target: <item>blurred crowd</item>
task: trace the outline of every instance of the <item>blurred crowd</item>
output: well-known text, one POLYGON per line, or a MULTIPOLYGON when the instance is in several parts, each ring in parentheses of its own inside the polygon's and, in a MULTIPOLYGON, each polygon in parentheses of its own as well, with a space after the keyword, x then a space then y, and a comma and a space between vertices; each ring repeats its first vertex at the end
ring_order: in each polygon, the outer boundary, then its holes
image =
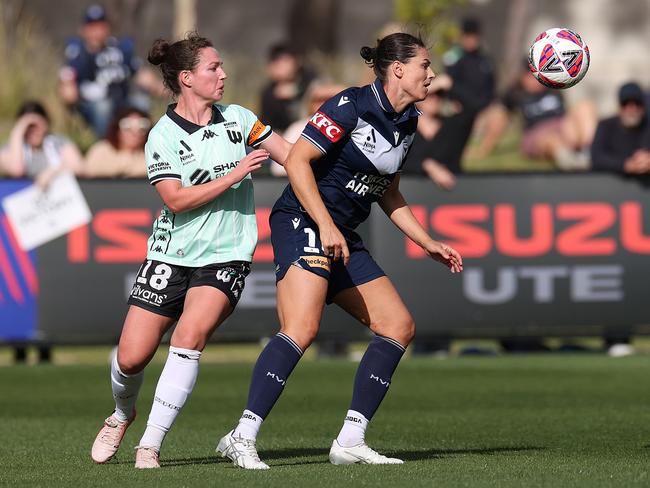
MULTIPOLYGON (((527 160, 550 163, 559 171, 607 171, 630 174, 650 173, 650 127, 647 116, 648 96, 637 81, 628 81, 618 91, 618 114, 599 120, 595 104, 587 99, 568 106, 562 91, 546 88, 533 77, 525 60, 516 82, 499 94, 492 60, 483 45, 480 22, 470 17, 460 22, 457 43, 443 56, 444 72, 438 73, 425 100, 418 105, 421 111, 417 136, 403 169, 403 173, 428 178, 441 189, 452 190, 468 158, 479 162, 494 153, 514 123, 521 127, 520 153, 527 160)), ((8 139, 0 148, 0 177, 31 178, 41 187, 46 187, 53 176, 62 171, 71 171, 81 178, 145 178, 144 145, 153 122, 150 115, 152 99, 167 97, 161 81, 136 55, 133 40, 113 36, 107 13, 103 6, 95 4, 85 10, 78 35, 67 40, 59 76, 59 100, 86 123, 97 139, 84 156, 68 136, 51 133, 48 112, 38 100, 25 101, 19 109, 8 139)), ((342 90, 343 86, 329 82, 304 63, 297 49, 286 42, 269 47, 267 62, 267 82, 259 95, 260 118, 292 142, 298 138, 309 117, 326 100, 342 90)), ((283 168, 270 160, 269 167, 271 175, 285 176, 283 168)))

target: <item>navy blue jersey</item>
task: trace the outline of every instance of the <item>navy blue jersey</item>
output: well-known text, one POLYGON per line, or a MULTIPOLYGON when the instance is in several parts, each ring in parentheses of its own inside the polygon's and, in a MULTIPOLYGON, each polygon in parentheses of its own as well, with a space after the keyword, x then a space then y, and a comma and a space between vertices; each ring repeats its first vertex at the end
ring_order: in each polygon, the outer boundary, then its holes
POLYGON ((65 50, 65 64, 74 71, 75 77, 82 100, 93 101, 110 98, 119 104, 125 100, 128 93, 128 83, 133 74, 140 68, 141 62, 135 55, 133 41, 128 38, 117 39, 111 36, 103 48, 95 53, 89 52, 81 39, 76 37, 68 40, 65 50))
MULTIPOLYGON (((312 165, 319 192, 325 205, 337 226, 343 230, 353 230, 368 217, 372 203, 379 200, 400 170, 414 138, 419 112, 412 103, 401 113, 396 113, 386 96, 381 81, 377 80, 372 84, 359 88, 355 87, 347 89, 325 102, 307 124, 301 136, 318 148, 324 155, 312 165)), ((274 210, 301 211, 301 206, 292 188, 289 184, 274 206, 274 210)))

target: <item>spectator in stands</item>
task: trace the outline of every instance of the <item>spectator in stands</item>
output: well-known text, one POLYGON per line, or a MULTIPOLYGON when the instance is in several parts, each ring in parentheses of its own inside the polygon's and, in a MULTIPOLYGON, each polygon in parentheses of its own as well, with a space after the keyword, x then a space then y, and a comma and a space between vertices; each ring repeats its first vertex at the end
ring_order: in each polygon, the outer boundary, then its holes
MULTIPOLYGON (((320 107, 323 103, 345 89, 345 85, 329 84, 315 80, 310 85, 303 99, 303 112, 301 118, 287 127, 283 135, 286 140, 291 143, 295 143, 300 136, 305 126, 309 121, 311 117, 320 107)), ((287 176, 283 166, 273 162, 271 166, 271 173, 275 176, 287 176)))
POLYGON ((509 123, 509 113, 519 112, 523 119, 523 137, 520 149, 524 155, 532 159, 553 161, 560 170, 583 170, 589 168, 589 158, 588 149, 591 144, 597 120, 595 105, 589 101, 583 101, 566 110, 561 91, 547 88, 538 82, 530 71, 526 60, 516 85, 510 89, 500 103, 491 107, 485 125, 486 131, 475 153, 476 157, 485 157, 493 150, 509 123))
POLYGON ((104 137, 109 123, 117 110, 126 105, 136 106, 145 112, 149 110, 149 93, 163 93, 162 84, 152 72, 146 68, 141 68, 141 61, 135 56, 133 41, 127 38, 117 39, 111 35, 111 27, 105 9, 100 5, 95 4, 88 7, 85 12, 79 37, 73 37, 67 41, 65 49, 65 64, 60 73, 60 95, 65 104, 78 111, 98 137, 104 137))
POLYGON ((31 178, 42 188, 47 188, 53 177, 62 172, 69 171, 78 174, 82 166, 82 156, 76 145, 64 136, 50 134, 50 117, 41 103, 34 101, 29 101, 22 104, 17 114, 17 120, 10 132, 9 141, 0 151, 0 167, 3 173, 10 177, 17 178, 31 178))
POLYGON ((301 118, 301 102, 310 84, 314 80, 315 76, 313 72, 302 65, 300 58, 295 50, 286 44, 276 44, 270 48, 267 69, 270 81, 263 89, 261 95, 261 109, 260 118, 265 123, 271 125, 276 132, 283 133, 290 124, 301 118))
POLYGON ((146 168, 144 152, 144 148, 152 123, 148 114, 136 108, 122 108, 116 115, 108 128, 106 138, 95 143, 88 151, 84 168, 83 176, 90 178, 146 178, 146 168))
MULTIPOLYGON (((455 109, 443 111, 440 130, 436 134, 429 145, 428 154, 433 162, 445 168, 452 174, 461 172, 461 160, 465 147, 470 136, 477 116, 490 104, 494 97, 495 83, 493 66, 490 59, 483 53, 480 22, 473 18, 467 18, 462 21, 460 38, 458 44, 444 55, 443 60, 446 67, 446 75, 439 78, 448 77, 446 97, 455 109)), ((442 187, 449 189, 453 188, 452 178, 448 177, 438 181, 442 187)))
MULTIPOLYGON (((445 165, 431 158, 431 145, 442 124, 441 117, 444 90, 449 86, 450 78, 443 76, 438 76, 432 82, 426 99, 416 105, 421 113, 418 122, 417 130, 411 150, 402 168, 402 174, 407 175, 428 176, 435 184, 444 189, 449 190, 453 189, 456 183, 456 177, 445 165)), ((448 105, 452 110, 456 110, 453 105, 448 105)))
POLYGON ((616 116, 604 119, 599 122, 591 149, 592 166, 594 170, 611 171, 630 174, 645 174, 650 173, 650 124, 648 120, 643 91, 637 82, 630 82, 621 86, 618 93, 619 109, 616 116))

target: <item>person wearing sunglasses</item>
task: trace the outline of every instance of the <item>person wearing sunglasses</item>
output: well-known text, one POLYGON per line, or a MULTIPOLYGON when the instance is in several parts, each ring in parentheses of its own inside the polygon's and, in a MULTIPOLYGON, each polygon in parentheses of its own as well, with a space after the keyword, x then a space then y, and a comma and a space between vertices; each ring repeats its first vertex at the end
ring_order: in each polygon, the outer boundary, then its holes
POLYGON ((144 148, 149 131, 152 125, 151 119, 147 113, 135 108, 124 108, 117 113, 110 124, 105 138, 95 143, 89 150, 87 154, 83 175, 88 178, 146 178, 146 168, 144 148))
POLYGON ((648 120, 643 91, 637 82, 627 82, 620 87, 618 95, 619 107, 617 115, 604 119, 599 122, 591 149, 592 166, 594 171, 610 171, 631 174, 645 174, 650 173, 650 124, 648 120))

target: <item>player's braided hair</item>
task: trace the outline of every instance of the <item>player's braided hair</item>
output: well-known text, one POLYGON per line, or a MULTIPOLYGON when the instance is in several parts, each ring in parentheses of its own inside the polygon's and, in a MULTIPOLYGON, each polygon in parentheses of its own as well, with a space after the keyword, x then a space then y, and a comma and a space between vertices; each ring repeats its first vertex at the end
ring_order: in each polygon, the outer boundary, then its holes
POLYGON ((407 33, 400 32, 391 34, 377 41, 376 47, 371 47, 365 46, 361 48, 360 55, 373 70, 375 74, 381 81, 385 80, 387 71, 391 63, 397 60, 406 64, 409 59, 415 56, 418 48, 425 47, 424 42, 421 37, 417 37, 407 33))
POLYGON ((163 81, 166 87, 175 95, 179 95, 181 91, 178 76, 181 71, 190 70, 195 69, 199 61, 199 52, 202 48, 214 46, 209 39, 202 37, 195 31, 187 34, 186 38, 175 42, 171 43, 163 39, 157 39, 153 44, 148 56, 148 60, 151 64, 159 66, 163 77, 163 81))

